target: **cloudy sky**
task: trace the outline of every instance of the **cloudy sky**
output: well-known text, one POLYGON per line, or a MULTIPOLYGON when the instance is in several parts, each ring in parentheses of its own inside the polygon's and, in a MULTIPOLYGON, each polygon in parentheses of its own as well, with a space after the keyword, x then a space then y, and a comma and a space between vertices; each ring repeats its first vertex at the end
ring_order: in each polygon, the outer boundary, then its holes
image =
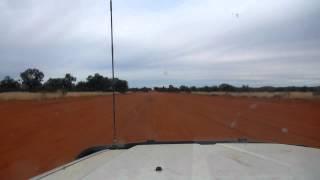
MULTIPOLYGON (((114 0, 115 41, 116 75, 129 81, 130 86, 149 86, 175 84, 198 85, 214 85, 225 82, 237 85, 247 84, 252 86, 271 85, 320 85, 320 1, 316 0, 186 0, 114 0)), ((108 4, 105 0, 0 0, 0 78, 7 75, 17 78, 20 72, 29 67, 38 68, 44 72, 47 77, 60 77, 69 72, 82 80, 88 75, 97 72, 106 76, 111 76, 110 36, 108 4)))

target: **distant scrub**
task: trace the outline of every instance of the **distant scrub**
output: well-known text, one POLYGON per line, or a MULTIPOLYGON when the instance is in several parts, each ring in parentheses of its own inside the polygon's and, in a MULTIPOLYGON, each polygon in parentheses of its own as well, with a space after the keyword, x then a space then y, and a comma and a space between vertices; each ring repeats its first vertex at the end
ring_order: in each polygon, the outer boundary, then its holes
POLYGON ((152 88, 142 87, 144 88, 130 88, 129 91, 134 92, 148 92, 152 91, 152 88))
POLYGON ((164 87, 154 87, 154 90, 160 92, 312 92, 315 94, 319 94, 320 96, 320 86, 314 87, 309 87, 305 86, 301 87, 292 86, 286 87, 274 87, 270 86, 258 87, 250 87, 246 85, 244 85, 240 87, 233 86, 228 84, 222 84, 218 86, 206 86, 200 87, 190 86, 192 87, 185 86, 175 87, 172 85, 167 86, 169 87, 162 86, 164 87))
POLYGON ((113 82, 113 80, 107 77, 105 77, 97 73, 93 75, 89 75, 85 81, 81 81, 76 84, 76 78, 69 73, 68 73, 62 78, 50 78, 45 82, 43 84, 44 73, 37 69, 28 69, 23 72, 20 75, 21 80, 16 80, 8 76, 7 76, 2 80, 0 82, 0 92, 12 92, 16 91, 35 92, 54 92, 59 91, 63 92, 72 91, 101 91, 108 92, 112 90, 114 86, 115 91, 123 93, 128 91, 128 81, 115 78, 113 82))

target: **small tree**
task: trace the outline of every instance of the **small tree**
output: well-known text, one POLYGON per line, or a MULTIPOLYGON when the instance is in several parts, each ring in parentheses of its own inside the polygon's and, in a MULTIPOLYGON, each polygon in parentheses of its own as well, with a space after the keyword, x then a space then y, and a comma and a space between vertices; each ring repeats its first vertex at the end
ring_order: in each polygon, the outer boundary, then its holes
POLYGON ((100 91, 107 91, 111 90, 111 80, 109 78, 105 77, 104 77, 101 75, 97 73, 93 76, 91 76, 91 75, 87 77, 88 88, 91 90, 100 91))
POLYGON ((46 82, 45 82, 43 86, 45 90, 49 91, 53 91, 62 90, 64 89, 64 79, 60 78, 51 78, 46 82))
POLYGON ((76 78, 69 73, 67 74, 66 74, 63 80, 63 89, 67 90, 71 90, 74 85, 73 82, 77 81, 76 80, 76 78))
POLYGON ((75 87, 76 90, 79 91, 89 91, 88 84, 87 82, 81 81, 77 83, 75 87))
POLYGON ((5 76, 5 77, 0 83, 0 91, 16 91, 20 89, 20 85, 19 82, 13 79, 9 76, 5 76))
POLYGON ((168 90, 168 92, 177 92, 180 90, 172 85, 169 85, 168 90))
POLYGON ((128 91, 128 82, 124 80, 116 79, 115 80, 114 85, 115 91, 117 91, 121 93, 124 93, 128 91))
POLYGON ((227 84, 222 84, 219 86, 219 90, 221 91, 225 91, 230 92, 231 91, 235 91, 235 87, 231 85, 227 84))
POLYGON ((144 87, 140 89, 140 91, 144 92, 148 92, 153 90, 150 88, 144 87))
POLYGON ((190 91, 195 91, 193 92, 198 91, 197 87, 193 86, 192 86, 190 87, 190 91))
POLYGON ((190 92, 191 91, 189 87, 184 85, 181 85, 179 89, 180 91, 185 92, 190 92))
POLYGON ((42 87, 42 83, 44 76, 43 72, 42 72, 37 69, 28 69, 26 70, 20 74, 21 80, 22 78, 22 83, 26 88, 26 89, 30 91, 34 91, 40 89, 42 87))

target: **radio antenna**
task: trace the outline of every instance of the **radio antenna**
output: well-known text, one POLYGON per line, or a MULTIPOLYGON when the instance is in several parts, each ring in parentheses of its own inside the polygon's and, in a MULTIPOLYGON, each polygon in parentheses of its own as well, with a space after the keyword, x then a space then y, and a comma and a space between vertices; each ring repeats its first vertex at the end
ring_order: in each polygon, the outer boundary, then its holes
POLYGON ((112 0, 110 0, 110 16, 111 38, 111 47, 112 65, 112 95, 113 113, 113 145, 116 145, 117 143, 117 139, 116 122, 116 106, 115 89, 115 85, 114 68, 114 41, 113 24, 113 7, 112 0))

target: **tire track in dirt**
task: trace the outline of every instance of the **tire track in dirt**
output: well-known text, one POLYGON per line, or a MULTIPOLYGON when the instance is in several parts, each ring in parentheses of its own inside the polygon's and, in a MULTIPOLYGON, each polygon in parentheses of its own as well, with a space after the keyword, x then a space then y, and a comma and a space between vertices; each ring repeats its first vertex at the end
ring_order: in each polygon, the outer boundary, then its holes
MULTIPOLYGON (((213 117, 204 116, 203 113, 199 112, 199 108, 196 104, 190 103, 186 100, 177 96, 173 96, 169 94, 166 96, 171 96, 167 105, 169 110, 167 113, 170 114, 170 121, 174 121, 176 123, 172 127, 174 128, 176 133, 175 136, 180 140, 218 140, 233 139, 239 136, 239 134, 233 130, 229 129, 225 124, 218 121, 213 117), (181 135, 179 138, 179 133, 181 135)), ((167 139, 171 139, 171 137, 167 139)), ((203 111, 203 109, 200 110, 203 111)))
MULTIPOLYGON (((298 144, 302 142, 308 145, 314 146, 319 143, 318 139, 311 137, 309 138, 299 133, 294 132, 284 133, 280 131, 281 126, 277 126, 273 123, 273 118, 268 119, 266 118, 259 118, 265 116, 269 113, 273 114, 276 118, 279 114, 283 116, 283 112, 278 112, 274 114, 268 111, 264 112, 260 112, 248 111, 248 108, 251 103, 254 103, 250 101, 257 99, 238 99, 239 102, 245 102, 245 104, 241 104, 236 107, 230 103, 228 108, 232 109, 236 109, 239 111, 231 111, 227 112, 220 107, 214 106, 219 110, 210 116, 220 116, 221 122, 228 123, 237 122, 237 124, 232 128, 238 129, 242 132, 245 132, 246 134, 250 134, 249 138, 253 138, 259 141, 263 140, 275 142, 298 144), (229 113, 229 115, 233 115, 228 117, 227 117, 229 113), (255 116, 260 115, 257 117, 255 116)), ((207 105, 211 102, 202 102, 202 105, 200 105, 203 109, 207 109, 211 107, 207 105)), ((290 122, 290 118, 296 118, 291 116, 287 115, 286 120, 290 122)), ((269 104, 270 107, 282 102, 275 102, 275 104, 269 104)), ((211 103, 217 104, 217 102, 212 101, 211 103)), ((207 111, 203 111, 204 115, 207 111)), ((237 98, 232 99, 237 101, 237 98)), ((192 102, 197 103, 196 100, 192 102)), ((288 125, 281 127, 288 127, 288 125)), ((217 97, 214 98, 216 101, 217 97)), ((319 136, 319 132, 317 135, 319 136)))
POLYGON ((154 100, 152 95, 146 94, 134 94, 130 96, 123 96, 119 97, 117 107, 117 113, 116 115, 119 126, 117 127, 119 136, 119 143, 138 142, 144 141, 153 138, 154 134, 153 122, 151 121, 152 117, 150 108, 152 105, 154 100))

